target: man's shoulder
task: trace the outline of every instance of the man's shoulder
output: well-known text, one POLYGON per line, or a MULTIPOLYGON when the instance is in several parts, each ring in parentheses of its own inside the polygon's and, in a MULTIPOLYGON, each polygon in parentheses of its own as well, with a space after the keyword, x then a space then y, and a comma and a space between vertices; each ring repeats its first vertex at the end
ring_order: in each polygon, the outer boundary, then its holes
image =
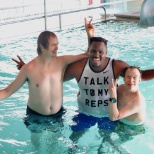
POLYGON ((142 93, 139 91, 138 92, 138 96, 141 102, 146 103, 146 100, 142 93))
POLYGON ((123 71, 126 67, 130 67, 128 66, 130 65, 125 62, 121 60, 114 60, 113 67, 116 78, 119 78, 119 76, 123 76, 123 71))
POLYGON ((134 97, 134 106, 135 104, 139 107, 141 107, 143 105, 144 106, 146 101, 145 100, 145 99, 141 92, 140 91, 139 89, 135 94, 134 97))
POLYGON ((126 62, 122 60, 114 59, 114 64, 116 65, 120 65, 118 66, 124 65, 125 67, 129 66, 126 62))
POLYGON ((119 86, 118 84, 118 88, 122 88, 123 89, 124 88, 124 84, 120 84, 119 86))
POLYGON ((87 58, 80 60, 76 62, 69 64, 67 68, 66 67, 65 75, 67 74, 71 74, 70 73, 75 75, 76 79, 78 79, 79 78, 86 63, 88 58, 87 58))
POLYGON ((119 93, 123 91, 124 89, 124 84, 120 84, 119 86, 118 84, 117 90, 119 93))
POLYGON ((37 58, 33 59, 23 66, 22 68, 26 70, 27 69, 28 70, 29 69, 33 69, 36 65, 36 59, 37 58))

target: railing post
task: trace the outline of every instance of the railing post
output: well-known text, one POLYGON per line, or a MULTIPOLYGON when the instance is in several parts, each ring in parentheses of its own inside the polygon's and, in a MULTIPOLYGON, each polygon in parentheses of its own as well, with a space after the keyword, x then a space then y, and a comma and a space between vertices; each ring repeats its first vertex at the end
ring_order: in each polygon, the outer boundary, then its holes
POLYGON ((59 14, 59 28, 61 31, 62 27, 61 18, 61 14, 59 14))
POLYGON ((104 9, 105 17, 105 21, 106 19, 106 10, 104 6, 100 6, 104 9))
POLYGON ((44 0, 44 18, 45 30, 47 30, 47 13, 46 4, 46 0, 44 0))

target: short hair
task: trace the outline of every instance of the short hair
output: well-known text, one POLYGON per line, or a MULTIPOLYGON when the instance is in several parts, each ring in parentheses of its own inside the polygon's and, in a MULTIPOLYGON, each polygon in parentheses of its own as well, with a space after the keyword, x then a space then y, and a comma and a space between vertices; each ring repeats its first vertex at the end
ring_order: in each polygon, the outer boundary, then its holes
POLYGON ((123 71, 123 77, 125 77, 126 71, 129 69, 137 69, 142 77, 142 70, 141 72, 140 67, 133 65, 135 66, 130 66, 126 67, 123 71))
POLYGON ((90 40, 90 44, 91 46, 92 42, 103 42, 107 47, 107 42, 109 41, 101 37, 91 37, 90 40))
POLYGON ((43 33, 42 31, 38 37, 37 42, 37 51, 38 55, 42 54, 41 45, 46 49, 48 48, 49 42, 49 38, 51 37, 56 38, 57 37, 56 34, 50 31, 43 31, 43 33))

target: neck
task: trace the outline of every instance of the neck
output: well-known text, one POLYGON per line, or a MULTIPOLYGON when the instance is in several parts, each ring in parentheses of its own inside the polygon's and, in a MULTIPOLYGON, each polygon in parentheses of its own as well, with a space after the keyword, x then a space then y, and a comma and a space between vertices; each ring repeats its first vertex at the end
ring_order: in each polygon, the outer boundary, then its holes
POLYGON ((57 57, 54 56, 52 57, 44 55, 38 55, 38 59, 41 63, 46 64, 50 63, 52 61, 57 57))
POLYGON ((124 87, 124 92, 128 94, 129 94, 133 93, 131 94, 138 92, 138 87, 136 87, 132 89, 130 89, 125 86, 124 87))
POLYGON ((106 66, 108 62, 108 58, 106 56, 105 58, 101 64, 102 65, 97 66, 93 66, 90 62, 89 64, 92 70, 96 72, 98 72, 104 70, 104 69, 106 66))

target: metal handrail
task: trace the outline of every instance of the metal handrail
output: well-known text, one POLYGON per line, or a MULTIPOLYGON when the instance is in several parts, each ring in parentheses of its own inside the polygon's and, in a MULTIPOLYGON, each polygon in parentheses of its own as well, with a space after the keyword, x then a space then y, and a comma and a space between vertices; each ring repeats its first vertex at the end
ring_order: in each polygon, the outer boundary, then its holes
MULTIPOLYGON (((40 19, 45 18, 45 31, 47 29, 47 25, 46 24, 47 24, 46 20, 47 22, 47 17, 59 16, 59 25, 60 29, 62 29, 61 16, 67 14, 79 12, 84 11, 86 11, 99 8, 103 8, 105 13, 105 21, 106 19, 106 10, 104 6, 97 6, 95 7, 91 7, 83 9, 79 9, 70 11, 66 11, 60 12, 49 14, 46 13, 46 9, 44 9, 44 15, 40 15, 36 17, 29 18, 17 20, 15 21, 11 21, 3 23, 0 24, 1 25, 6 25, 16 23, 28 21, 40 19)), ((46 5, 46 3, 43 4, 46 5)), ((44 8, 46 8, 45 6, 44 8)))
POLYGON ((21 19, 14 21, 5 22, 0 24, 0 26, 5 25, 16 23, 28 21, 40 19, 44 18, 45 20, 45 31, 47 28, 47 17, 58 16, 59 16, 59 28, 62 29, 61 16, 65 14, 68 14, 77 12, 86 11, 99 8, 103 8, 105 15, 105 21, 106 19, 106 10, 104 6, 109 5, 113 5, 115 4, 124 2, 129 1, 134 1, 132 0, 124 0, 115 2, 103 3, 98 6, 95 6, 87 8, 80 9, 68 11, 59 12, 50 14, 47 14, 46 7, 46 0, 44 0, 44 15, 40 15, 35 17, 29 18, 21 19))
POLYGON ((79 12, 84 11, 86 11, 99 8, 103 8, 105 13, 105 21, 106 19, 106 10, 104 6, 99 6, 95 7, 92 7, 84 9, 80 9, 76 10, 68 11, 56 13, 49 15, 47 15, 47 17, 58 16, 59 14, 59 23, 60 31, 62 29, 61 16, 62 15, 66 14, 79 12))

